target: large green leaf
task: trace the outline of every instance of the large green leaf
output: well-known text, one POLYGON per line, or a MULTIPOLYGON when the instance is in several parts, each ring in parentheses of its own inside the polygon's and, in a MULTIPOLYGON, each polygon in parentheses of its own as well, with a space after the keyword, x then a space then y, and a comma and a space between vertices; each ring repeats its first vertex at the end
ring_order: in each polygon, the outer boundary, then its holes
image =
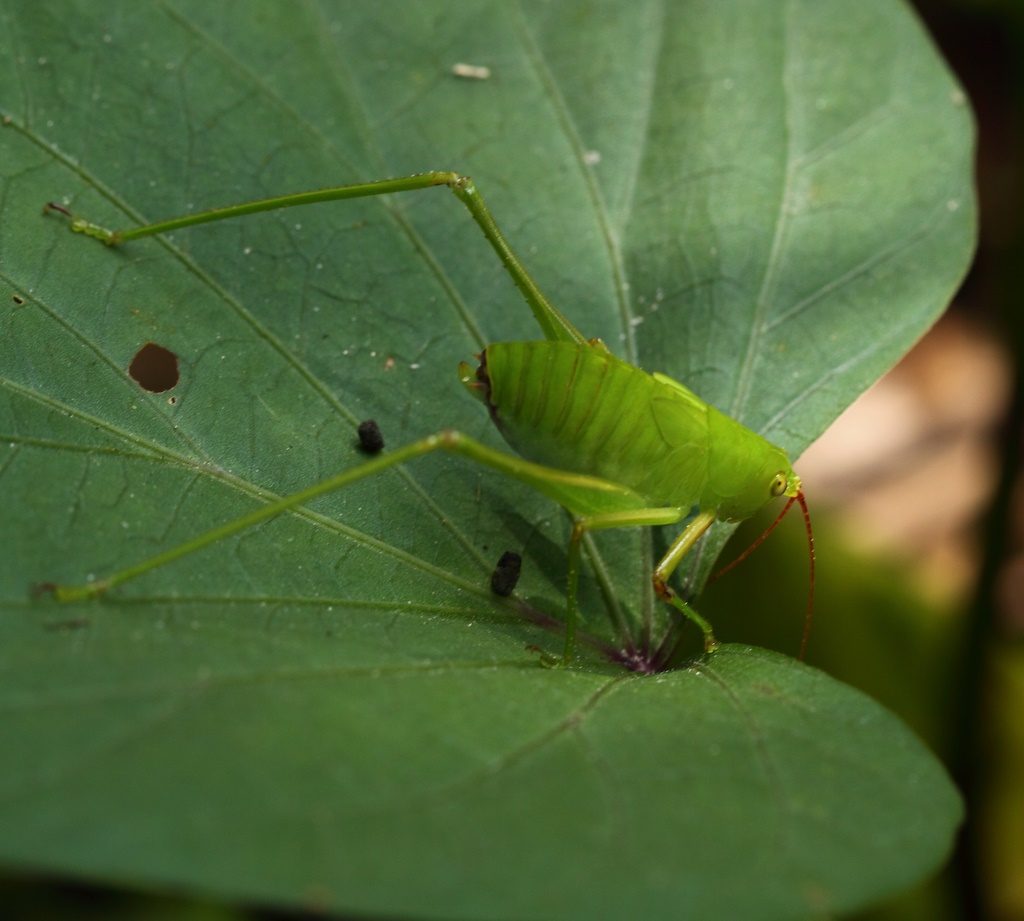
MULTIPOLYGON (((0 308, 0 486, 4 500, 0 540, 0 854, 20 864, 288 902, 437 917, 797 917, 859 905, 912 882, 941 861, 960 813, 956 796, 935 760, 890 715, 816 671, 768 653, 729 647, 691 668, 636 678, 584 648, 578 669, 545 671, 530 645, 557 651, 560 639, 523 618, 561 616, 566 516, 522 487, 449 458, 427 457, 158 570, 90 605, 28 597, 30 583, 106 574, 360 460, 354 423, 374 416, 391 446, 451 425, 498 446, 484 411, 461 392, 454 366, 489 340, 536 338, 531 318, 479 231, 444 190, 263 215, 107 250, 39 212, 49 198, 115 227, 270 194, 446 167, 470 172, 537 281, 579 327, 645 367, 670 374, 796 455, 919 336, 945 305, 968 260, 974 227, 966 103, 909 12, 897 2, 349 3, 196 3, 11 3, 0 7, 0 308), (150 339, 179 355, 182 380, 171 393, 145 393, 126 372, 133 354, 150 339), (504 548, 523 550, 526 570, 517 601, 493 598, 486 577, 504 548), (457 62, 489 66, 486 81, 452 76, 457 62)), ((635 630, 666 623, 647 576, 660 536, 602 534, 582 590, 589 634, 611 641, 610 606, 635 630)))

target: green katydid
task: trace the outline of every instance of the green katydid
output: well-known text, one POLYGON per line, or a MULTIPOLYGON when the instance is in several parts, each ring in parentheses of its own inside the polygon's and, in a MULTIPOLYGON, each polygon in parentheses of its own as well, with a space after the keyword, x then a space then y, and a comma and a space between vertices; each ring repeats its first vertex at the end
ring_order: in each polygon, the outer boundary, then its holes
MULTIPOLYGON (((574 657, 581 541, 589 531, 626 527, 668 525, 690 519, 651 574, 655 593, 701 629, 708 652, 718 645, 710 623, 667 584, 673 572, 713 522, 746 520, 777 497, 790 498, 777 522, 796 500, 801 505, 810 541, 810 523, 800 483, 784 451, 709 405, 671 377, 646 372, 614 356, 599 339, 586 339, 547 299, 512 250, 471 180, 454 172, 438 171, 243 203, 115 232, 70 214, 62 205, 46 205, 69 216, 72 229, 113 245, 203 223, 299 205, 447 186, 468 209, 528 303, 545 337, 539 341, 494 343, 483 349, 477 369, 461 362, 458 373, 465 388, 485 405, 501 434, 520 457, 498 452, 453 429, 434 433, 260 508, 171 549, 88 584, 50 586, 59 600, 89 598, 271 517, 384 470, 438 450, 461 455, 525 483, 566 508, 574 520, 568 550, 564 648, 559 664, 568 665, 574 657)), ((656 650, 624 651, 617 659, 638 670, 653 671, 665 666, 673 651, 670 631, 656 650)))

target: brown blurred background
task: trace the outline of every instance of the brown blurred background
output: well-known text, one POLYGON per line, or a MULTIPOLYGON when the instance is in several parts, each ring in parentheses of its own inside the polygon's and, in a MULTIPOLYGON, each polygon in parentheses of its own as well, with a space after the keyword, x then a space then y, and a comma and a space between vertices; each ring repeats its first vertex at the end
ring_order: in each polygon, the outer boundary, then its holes
MULTIPOLYGON (((799 464, 808 492, 849 555, 895 579, 908 604, 901 613, 863 617, 877 629, 867 646, 856 644, 861 664, 844 661, 838 676, 866 687, 907 718, 947 761, 967 800, 968 818, 951 868, 943 879, 865 918, 1024 919, 1024 480, 1021 475, 1021 440, 1024 433, 1024 184, 1022 126, 1024 107, 1024 4, 1019 0, 916 0, 916 7, 972 101, 979 129, 977 173, 981 221, 978 253, 970 273, 949 312, 903 362, 853 406, 799 464)), ((825 641, 823 656, 847 659, 834 638, 825 641)))

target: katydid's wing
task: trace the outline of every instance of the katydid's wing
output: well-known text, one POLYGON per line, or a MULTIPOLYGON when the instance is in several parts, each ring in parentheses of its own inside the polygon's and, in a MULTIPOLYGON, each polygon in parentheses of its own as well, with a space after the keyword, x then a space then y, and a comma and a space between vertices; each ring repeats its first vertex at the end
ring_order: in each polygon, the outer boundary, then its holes
POLYGON ((651 417, 668 450, 666 459, 650 472, 650 478, 658 477, 658 483, 652 482, 648 489, 661 500, 681 508, 689 508, 696 504, 706 482, 709 444, 706 404, 683 386, 663 375, 654 374, 659 384, 659 394, 650 400, 651 417))
POLYGON ((696 413, 703 413, 706 409, 706 403, 690 390, 676 380, 668 376, 658 372, 653 372, 651 376, 660 384, 667 386, 676 395, 682 400, 687 401, 693 408, 696 413))

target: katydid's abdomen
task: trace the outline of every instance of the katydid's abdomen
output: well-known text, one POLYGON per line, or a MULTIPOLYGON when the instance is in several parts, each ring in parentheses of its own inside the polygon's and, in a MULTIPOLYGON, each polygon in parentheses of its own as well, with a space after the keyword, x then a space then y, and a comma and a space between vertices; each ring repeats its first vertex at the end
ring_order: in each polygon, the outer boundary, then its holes
POLYGON ((524 458, 551 467, 630 485, 648 507, 671 506, 685 511, 712 512, 717 519, 738 520, 748 518, 777 496, 799 484, 785 452, 715 409, 678 383, 662 375, 652 375, 613 356, 600 345, 543 341, 495 343, 485 349, 477 377, 493 420, 506 441, 524 458))

